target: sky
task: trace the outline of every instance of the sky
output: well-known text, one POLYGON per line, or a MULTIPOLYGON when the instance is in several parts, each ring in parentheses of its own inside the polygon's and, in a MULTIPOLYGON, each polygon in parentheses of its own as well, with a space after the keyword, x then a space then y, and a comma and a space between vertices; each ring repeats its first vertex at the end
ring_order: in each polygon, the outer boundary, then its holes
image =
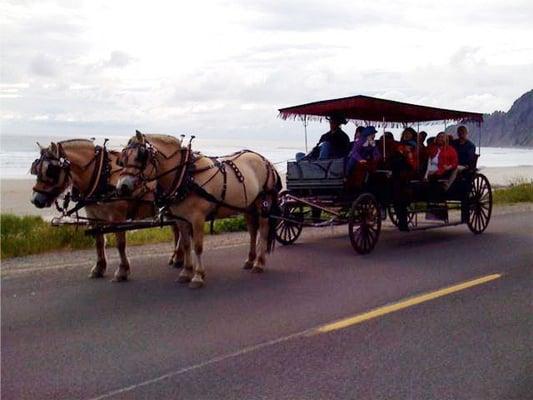
MULTIPOLYGON (((255 139, 293 140, 301 138, 301 123, 277 119, 277 108, 318 100, 360 94, 441 107, 483 112, 509 109, 515 99, 533 87, 533 2, 508 0, 388 1, 259 0, 133 1, 0 0, 1 69, 0 74, 0 128, 3 135, 57 135, 61 136, 130 135, 137 129, 148 132, 187 134, 246 143, 255 139)), ((315 134, 326 129, 324 124, 314 123, 308 128, 315 134)))

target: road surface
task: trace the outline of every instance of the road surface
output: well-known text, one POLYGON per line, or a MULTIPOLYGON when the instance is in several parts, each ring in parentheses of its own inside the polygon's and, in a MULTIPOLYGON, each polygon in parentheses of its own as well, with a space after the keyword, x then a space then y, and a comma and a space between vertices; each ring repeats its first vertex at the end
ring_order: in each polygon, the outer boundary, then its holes
POLYGON ((247 246, 239 245, 210 250, 205 255, 208 276, 206 288, 194 291, 175 282, 178 272, 166 266, 166 253, 147 254, 132 260, 133 280, 123 284, 85 278, 89 266, 4 270, 2 281, 2 399, 381 399, 533 399, 533 326, 532 317, 533 215, 532 211, 495 216, 485 234, 474 237, 465 226, 405 234, 386 228, 375 251, 367 256, 356 256, 343 230, 327 231, 288 247, 278 246, 263 275, 240 270, 247 246))

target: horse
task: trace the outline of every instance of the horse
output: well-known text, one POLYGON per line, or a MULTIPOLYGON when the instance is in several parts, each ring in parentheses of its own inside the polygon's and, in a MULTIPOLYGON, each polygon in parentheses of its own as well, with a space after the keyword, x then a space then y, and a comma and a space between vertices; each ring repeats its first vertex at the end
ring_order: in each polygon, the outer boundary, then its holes
POLYGON ((255 273, 263 272, 266 261, 266 253, 270 253, 273 249, 275 234, 276 215, 280 214, 278 203, 278 194, 282 187, 280 177, 273 164, 261 155, 252 151, 244 150, 231 155, 218 158, 208 157, 199 152, 192 152, 191 143, 184 145, 183 141, 172 136, 153 134, 143 134, 137 131, 122 151, 119 163, 124 167, 117 185, 118 194, 128 195, 149 182, 157 181, 159 201, 166 204, 170 216, 183 220, 178 223, 181 236, 179 245, 184 253, 184 266, 178 278, 179 283, 188 283, 190 288, 199 288, 204 286, 205 270, 202 259, 204 232, 204 225, 206 221, 244 213, 250 237, 250 247, 243 268, 255 273), (194 263, 191 254, 191 237, 193 242, 195 257, 194 263))
MULTIPOLYGON (((114 194, 121 167, 116 163, 120 153, 113 151, 109 151, 105 147, 95 146, 92 141, 83 139, 73 139, 56 143, 52 142, 48 148, 40 146, 40 157, 33 162, 30 172, 37 177, 34 186, 31 201, 37 208, 50 207, 71 185, 74 199, 78 201, 76 208, 85 208, 89 223, 100 222, 121 222, 131 218, 146 218, 154 215, 153 203, 150 199, 154 192, 135 193, 131 200, 109 200, 110 195, 114 194)), ((126 254, 126 237, 125 232, 115 232, 117 247, 120 256, 120 263, 114 275, 113 281, 127 281, 130 270, 129 261, 126 254)), ((90 272, 89 278, 103 278, 107 265, 105 250, 105 238, 103 234, 96 234, 97 262, 90 272)), ((180 266, 182 255, 176 249, 169 260, 176 266, 180 266)), ((173 226, 175 249, 179 239, 179 232, 176 226, 173 226)))

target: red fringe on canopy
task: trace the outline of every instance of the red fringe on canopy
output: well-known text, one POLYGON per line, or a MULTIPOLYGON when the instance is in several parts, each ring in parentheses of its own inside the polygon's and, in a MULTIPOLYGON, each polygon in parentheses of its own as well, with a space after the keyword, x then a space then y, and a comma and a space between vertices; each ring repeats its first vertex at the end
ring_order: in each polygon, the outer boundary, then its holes
POLYGON ((405 125, 419 122, 424 124, 431 123, 443 123, 447 121, 483 123, 483 114, 479 113, 451 110, 405 103, 359 95, 351 97, 321 101, 280 109, 279 115, 282 119, 295 118, 305 118, 305 120, 321 120, 329 116, 338 115, 362 125, 375 124, 384 124, 397 123, 405 125))

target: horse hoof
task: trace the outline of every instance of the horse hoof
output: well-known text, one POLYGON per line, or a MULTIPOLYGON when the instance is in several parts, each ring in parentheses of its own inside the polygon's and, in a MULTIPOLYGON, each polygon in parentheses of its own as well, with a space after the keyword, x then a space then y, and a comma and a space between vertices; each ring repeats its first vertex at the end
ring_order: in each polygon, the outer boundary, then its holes
POLYGON ((204 282, 202 281, 191 281, 189 284, 189 288, 194 289, 198 289, 203 287, 204 286, 204 282))
POLYGON ((112 282, 124 282, 128 281, 128 276, 126 275, 117 275, 119 276, 115 276, 112 280, 112 282))
POLYGON ((189 276, 183 275, 184 276, 179 276, 176 280, 176 282, 181 283, 188 283, 192 280, 191 279, 189 276))
POLYGON ((252 273, 263 273, 264 271, 264 269, 262 267, 258 266, 254 266, 251 270, 252 273))
POLYGON ((182 268, 184 264, 183 260, 178 260, 172 263, 173 268, 180 269, 182 268))
POLYGON ((253 268, 253 263, 252 263, 248 261, 246 261, 243 266, 244 271, 245 270, 249 270, 253 268))
POLYGON ((103 278, 104 276, 104 272, 102 271, 91 271, 89 275, 87 276, 91 279, 96 279, 103 278))

